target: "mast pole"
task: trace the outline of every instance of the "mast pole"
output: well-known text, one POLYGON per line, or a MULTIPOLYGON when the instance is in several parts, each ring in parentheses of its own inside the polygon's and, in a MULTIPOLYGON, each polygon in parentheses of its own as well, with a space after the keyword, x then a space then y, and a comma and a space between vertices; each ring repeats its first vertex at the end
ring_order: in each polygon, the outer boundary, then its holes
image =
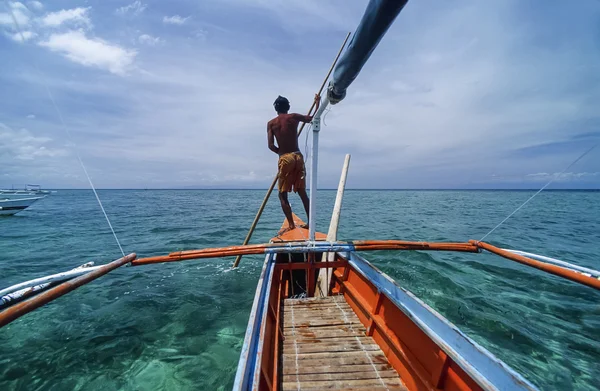
POLYGON ((329 103, 329 99, 325 96, 322 100, 319 108, 313 118, 312 125, 312 133, 313 131, 311 154, 311 167, 310 190, 309 226, 309 241, 315 242, 316 212, 317 175, 318 171, 318 149, 319 135, 322 115, 329 103))

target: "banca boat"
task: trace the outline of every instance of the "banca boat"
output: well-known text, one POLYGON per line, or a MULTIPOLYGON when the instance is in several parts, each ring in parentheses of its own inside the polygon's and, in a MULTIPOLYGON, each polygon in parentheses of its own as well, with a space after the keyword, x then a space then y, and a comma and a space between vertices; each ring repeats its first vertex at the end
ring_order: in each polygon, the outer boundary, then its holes
MULTIPOLYGON (((88 264, 78 268, 14 285, 0 291, 0 328, 33 310, 124 265, 139 266, 159 263, 236 256, 235 267, 243 255, 264 254, 265 260, 255 294, 234 383, 234 390, 402 390, 419 391, 450 390, 535 390, 535 386, 461 332, 445 318, 376 268, 358 253, 374 250, 407 251, 449 251, 479 253, 484 250, 530 267, 600 290, 600 272, 559 260, 525 252, 502 249, 481 241, 458 243, 433 243, 390 240, 337 241, 337 230, 349 157, 344 165, 329 230, 326 236, 315 231, 318 142, 321 116, 328 105, 341 101, 350 85, 407 1, 371 0, 348 48, 338 63, 339 53, 322 86, 321 91, 335 66, 333 79, 313 120, 311 166, 309 229, 286 230, 286 222, 278 234, 267 244, 247 244, 276 182, 276 177, 262 204, 243 245, 176 252, 167 255, 136 259, 136 254, 130 254, 105 265, 95 266, 88 264)), ((303 223, 295 216, 298 228, 303 223)))

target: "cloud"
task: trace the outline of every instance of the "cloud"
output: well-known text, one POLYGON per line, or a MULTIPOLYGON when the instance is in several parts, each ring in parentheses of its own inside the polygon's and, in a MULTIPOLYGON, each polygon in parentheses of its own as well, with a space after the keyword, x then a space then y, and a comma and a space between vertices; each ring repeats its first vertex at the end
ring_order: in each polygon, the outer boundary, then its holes
POLYGON ((91 21, 89 17, 88 12, 91 7, 83 8, 79 7, 76 8, 65 10, 64 9, 59 11, 46 14, 41 20, 41 25, 48 27, 58 27, 67 24, 75 26, 84 26, 88 27, 91 26, 91 21))
POLYGON ((141 14, 147 7, 147 5, 138 0, 137 0, 130 4, 116 9, 116 14, 123 16, 127 15, 129 14, 133 16, 137 16, 141 14))
POLYGON ((178 25, 182 25, 185 24, 190 17, 189 16, 184 18, 178 15, 173 15, 175 16, 164 16, 163 19, 163 23, 168 24, 178 25))
POLYGON ((26 6, 19 2, 11 2, 9 4, 11 9, 10 12, 4 13, 0 13, 0 25, 2 25, 13 29, 14 27, 13 14, 18 24, 22 28, 30 26, 30 20, 29 11, 26 6))
POLYGON ((39 137, 32 134, 31 132, 24 128, 16 130, 0 122, 0 165, 7 166, 12 166, 14 160, 29 161, 42 158, 50 158, 66 156, 67 154, 66 150, 61 148, 55 148, 50 146, 52 139, 47 137, 39 137))
POLYGON ((28 117, 26 118, 30 119, 34 119, 37 117, 33 114, 30 114, 26 116, 28 117))
POLYGON ((34 32, 30 31, 22 31, 21 33, 17 32, 18 33, 8 33, 7 35, 12 39, 15 41, 20 42, 28 41, 29 40, 36 37, 38 35, 34 32))
POLYGON ((145 44, 150 46, 154 46, 159 44, 164 43, 164 40, 159 37, 154 37, 150 35, 146 34, 141 34, 138 39, 140 43, 145 44))
POLYGON ((525 179, 537 182, 548 182, 554 178, 554 182, 569 182, 585 180, 594 179, 600 176, 600 172, 569 172, 561 173, 554 173, 552 174, 543 172, 541 173, 527 174, 525 179))
POLYGON ((94 67, 107 70, 115 74, 122 75, 126 73, 131 67, 137 53, 133 50, 129 50, 115 44, 112 44, 99 38, 88 38, 82 30, 72 30, 67 32, 54 34, 50 35, 48 39, 39 43, 42 46, 59 53, 72 61, 85 66, 94 67))
POLYGON ((44 6, 40 1, 29 1, 28 3, 31 8, 35 10, 39 11, 43 10, 44 6))

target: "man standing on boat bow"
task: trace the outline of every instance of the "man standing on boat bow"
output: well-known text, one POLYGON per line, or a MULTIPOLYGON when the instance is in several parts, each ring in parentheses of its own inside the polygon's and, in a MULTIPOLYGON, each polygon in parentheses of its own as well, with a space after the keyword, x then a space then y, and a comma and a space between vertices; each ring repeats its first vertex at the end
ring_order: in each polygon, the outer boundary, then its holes
MULTIPOLYGON (((295 224, 293 220, 292 210, 288 200, 288 192, 295 191, 300 197, 307 215, 309 214, 309 200, 306 190, 306 173, 303 156, 300 151, 298 144, 298 138, 297 129, 300 122, 308 123, 312 121, 312 116, 305 115, 294 113, 288 113, 290 108, 290 104, 287 98, 280 96, 274 101, 274 107, 278 115, 268 122, 267 130, 268 136, 268 146, 270 150, 279 155, 278 168, 278 183, 279 197, 283 211, 288 222, 290 230, 295 228, 295 224), (275 139, 278 143, 275 147, 275 139)), ((315 95, 315 102, 318 110, 320 100, 320 95, 315 95)))

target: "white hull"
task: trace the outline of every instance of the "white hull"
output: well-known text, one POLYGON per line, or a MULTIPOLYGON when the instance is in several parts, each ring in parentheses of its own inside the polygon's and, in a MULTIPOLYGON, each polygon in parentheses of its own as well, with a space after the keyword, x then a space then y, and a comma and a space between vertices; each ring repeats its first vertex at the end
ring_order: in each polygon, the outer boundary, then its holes
POLYGON ((34 197, 11 199, 2 199, 3 196, 0 196, 0 215, 13 215, 22 211, 37 201, 46 197, 44 196, 38 197, 34 197))

